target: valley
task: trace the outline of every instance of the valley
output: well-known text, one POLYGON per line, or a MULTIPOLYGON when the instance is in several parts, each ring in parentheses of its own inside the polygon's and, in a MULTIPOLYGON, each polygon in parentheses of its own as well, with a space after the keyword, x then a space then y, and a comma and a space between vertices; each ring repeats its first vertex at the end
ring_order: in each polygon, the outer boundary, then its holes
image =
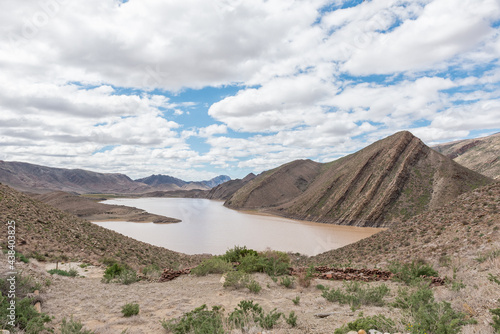
MULTIPOLYGON (((385 316, 393 320, 391 333, 415 333, 407 324, 418 325, 417 314, 393 305, 401 303, 402 291, 424 291, 434 298, 429 303, 455 317, 461 333, 494 334, 492 310, 499 308, 500 290, 496 282, 500 277, 500 185, 494 172, 486 176, 469 169, 428 147, 409 132, 400 132, 377 142, 355 153, 328 163, 319 163, 309 160, 296 160, 260 174, 212 185, 210 189, 190 189, 192 183, 179 185, 171 192, 168 187, 136 182, 123 175, 50 169, 2 162, 0 173, 0 189, 0 221, 16 221, 16 251, 20 254, 16 266, 23 275, 30 277, 40 290, 43 310, 55 318, 45 326, 60 334, 63 319, 73 319, 96 333, 167 333, 161 321, 174 320, 204 304, 223 307, 224 318, 243 300, 253 300, 269 313, 275 308, 284 316, 276 325, 266 329, 252 322, 247 328, 226 329, 232 333, 262 332, 271 333, 339 333, 341 327, 369 317, 385 316), (308 255, 295 249, 282 252, 237 243, 215 252, 203 251, 203 236, 220 234, 215 227, 196 227, 189 233, 199 238, 199 250, 190 254, 169 249, 168 243, 160 247, 132 239, 140 232, 140 226, 180 227, 190 224, 186 217, 194 214, 191 209, 183 209, 175 202, 189 199, 201 203, 216 199, 230 223, 240 210, 261 215, 272 215, 319 223, 335 232, 336 228, 384 227, 380 232, 353 240, 337 248, 330 245, 320 251, 308 255), (418 276, 412 284, 396 280, 364 283, 356 289, 385 289, 383 301, 373 306, 368 299, 355 307, 345 303, 327 300, 328 292, 349 293, 349 283, 309 276, 307 285, 299 270, 305 273, 309 267, 327 266, 337 268, 378 268, 391 271, 396 278, 399 268, 417 264, 431 269, 445 285, 431 286, 418 276), (145 222, 127 236, 92 224, 90 221, 107 220, 145 222), (184 217, 132 206, 136 203, 152 200, 173 200, 172 206, 185 211, 184 217), (137 278, 126 284, 119 277, 106 284, 102 279, 114 264, 137 278), (78 264, 81 277, 64 277, 47 273, 48 268, 59 266, 68 270, 78 264), (192 271, 171 281, 159 282, 163 272, 187 268, 192 271), (126 303, 139 303, 140 315, 124 318, 119 312, 126 303), (249 246, 236 261, 221 260, 238 246, 249 246), (224 283, 232 275, 241 275, 246 281, 240 286, 228 286, 224 283), (283 320, 293 312, 298 317, 294 326, 283 320), (192 273, 205 266, 211 268, 206 276, 192 273), (97 203, 106 198, 115 198, 112 205, 97 203), (58 180, 44 191, 45 183, 54 178, 58 180), (278 274, 279 261, 285 261, 286 267, 278 274), (93 274, 85 278, 86 269, 93 274), (157 225, 149 222, 176 224, 157 225), (261 263, 274 263, 270 268, 261 263), (317 314, 329 314, 324 319, 317 314)), ((228 235, 245 234, 255 240, 264 232, 272 238, 294 239, 327 237, 326 231, 313 237, 299 231, 299 237, 288 233, 294 223, 288 222, 268 231, 261 227, 246 231, 241 226, 228 235)), ((0 238, 3 249, 8 245, 4 232, 0 238)), ((6 268, 7 255, 1 256, 2 268, 6 268)), ((173 236, 181 242, 187 242, 184 237, 173 236)))

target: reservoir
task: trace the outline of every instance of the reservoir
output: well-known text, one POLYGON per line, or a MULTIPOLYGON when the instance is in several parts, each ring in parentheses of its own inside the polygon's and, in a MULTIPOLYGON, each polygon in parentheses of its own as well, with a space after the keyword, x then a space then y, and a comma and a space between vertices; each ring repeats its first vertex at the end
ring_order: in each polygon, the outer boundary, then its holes
POLYGON ((179 219, 183 222, 169 224, 139 223, 115 221, 94 222, 98 225, 147 243, 187 254, 195 254, 208 253, 216 255, 224 254, 226 250, 235 246, 244 246, 258 251, 262 251, 268 248, 281 251, 314 255, 352 243, 381 231, 383 229, 333 225, 300 221, 267 215, 236 211, 223 206, 223 202, 204 199, 178 198, 141 198, 127 199, 121 198, 101 202, 103 203, 129 206, 139 208, 151 213, 179 219))

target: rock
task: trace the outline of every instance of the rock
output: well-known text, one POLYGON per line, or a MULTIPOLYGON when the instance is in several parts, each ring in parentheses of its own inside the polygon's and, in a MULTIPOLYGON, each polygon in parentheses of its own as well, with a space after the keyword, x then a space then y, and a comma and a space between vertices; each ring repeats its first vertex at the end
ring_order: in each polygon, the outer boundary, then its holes
POLYGON ((358 334, 367 334, 366 331, 362 330, 360 330, 359 329, 358 334))
POLYGON ((350 331, 346 334, 359 334, 355 331, 350 331))

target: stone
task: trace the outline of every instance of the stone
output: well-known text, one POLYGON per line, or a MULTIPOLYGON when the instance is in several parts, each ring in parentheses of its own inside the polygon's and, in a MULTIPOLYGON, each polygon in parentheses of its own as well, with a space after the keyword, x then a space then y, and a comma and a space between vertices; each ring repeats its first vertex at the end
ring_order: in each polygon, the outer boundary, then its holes
POLYGON ((359 329, 358 334, 367 334, 366 331, 362 330, 360 330, 359 329))

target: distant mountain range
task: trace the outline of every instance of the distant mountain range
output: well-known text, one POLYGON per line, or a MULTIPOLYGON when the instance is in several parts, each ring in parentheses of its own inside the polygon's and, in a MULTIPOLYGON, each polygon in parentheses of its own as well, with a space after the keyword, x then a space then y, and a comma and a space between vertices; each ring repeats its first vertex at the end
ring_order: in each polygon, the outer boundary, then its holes
POLYGON ((197 189, 207 190, 223 182, 230 180, 228 176, 222 175, 207 181, 193 182, 188 182, 166 175, 155 175, 142 179, 134 181, 124 174, 114 173, 100 173, 79 169, 73 169, 55 168, 20 162, 9 162, 0 160, 0 183, 7 185, 22 191, 40 193, 44 193, 54 191, 62 191, 80 194, 93 193, 107 193, 134 194, 152 192, 160 190, 197 189))
MULTIPOLYGON (((445 156, 431 149, 409 132, 403 131, 379 141, 355 153, 329 163, 323 164, 308 160, 297 160, 261 174, 244 184, 227 198, 225 205, 235 209, 254 209, 298 219, 339 224, 380 227, 389 226, 394 222, 401 221, 430 209, 436 208, 454 199, 460 194, 493 182, 492 179, 464 167, 445 156)), ((220 193, 230 183, 226 183, 212 190, 220 193)))
POLYGON ((434 146, 432 148, 445 155, 462 165, 470 169, 495 179, 500 180, 500 132, 486 137, 471 139, 461 140, 449 143, 446 143, 434 146))
POLYGON ((212 180, 195 182, 193 181, 185 181, 171 176, 158 174, 160 175, 152 175, 148 177, 134 180, 137 182, 143 183, 156 188, 159 190, 170 191, 177 190, 181 189, 186 190, 198 189, 207 190, 219 185, 220 184, 232 180, 229 176, 225 175, 221 175, 211 179, 212 180))

